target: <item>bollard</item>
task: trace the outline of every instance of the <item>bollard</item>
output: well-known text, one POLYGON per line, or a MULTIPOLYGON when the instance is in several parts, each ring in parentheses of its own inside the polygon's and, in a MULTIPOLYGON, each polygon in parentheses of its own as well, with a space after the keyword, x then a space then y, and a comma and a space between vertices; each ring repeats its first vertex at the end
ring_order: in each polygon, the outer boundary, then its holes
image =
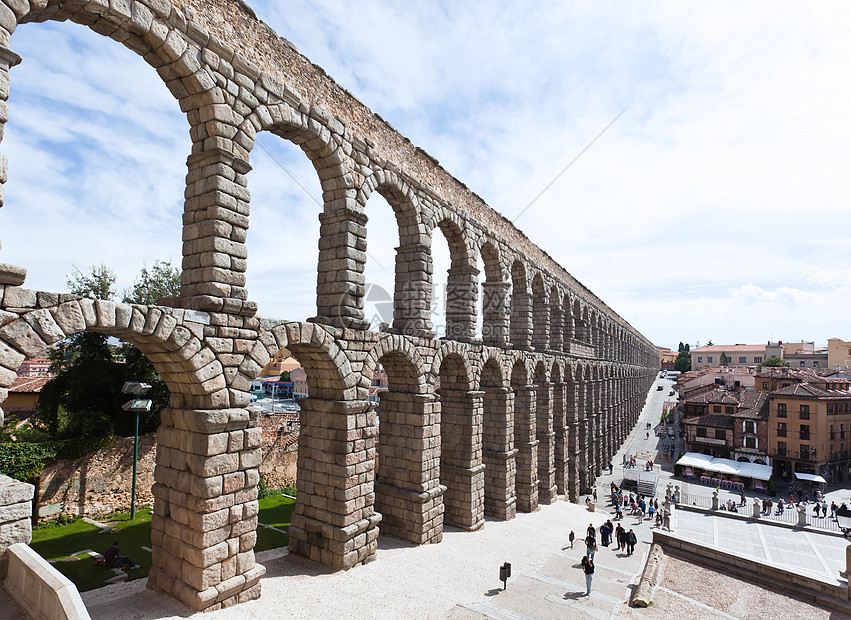
POLYGON ((806 516, 806 507, 802 505, 798 505, 798 521, 797 526, 803 527, 807 525, 806 516))
POLYGON ((753 511, 752 515, 755 519, 761 517, 761 503, 758 498, 754 498, 753 505, 753 511))
POLYGON ((503 590, 506 590, 507 586, 507 580, 511 575, 511 563, 505 562, 500 568, 500 580, 502 580, 504 585, 503 590))

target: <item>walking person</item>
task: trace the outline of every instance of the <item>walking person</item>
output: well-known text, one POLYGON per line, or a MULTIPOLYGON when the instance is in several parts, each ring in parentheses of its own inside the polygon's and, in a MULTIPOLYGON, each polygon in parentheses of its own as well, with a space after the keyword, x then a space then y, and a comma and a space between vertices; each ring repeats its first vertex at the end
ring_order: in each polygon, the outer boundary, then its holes
POLYGON ((587 555, 593 562, 597 549, 598 549, 595 537, 590 535, 585 538, 586 550, 587 555))
POLYGON ((574 544, 575 536, 575 535, 572 529, 569 534, 570 549, 571 548, 572 549, 574 544))
POLYGON ((621 551, 623 551, 625 546, 625 531, 621 524, 618 525, 616 529, 616 534, 617 548, 621 551))
POLYGON ((626 545, 627 555, 632 555, 635 545, 637 542, 637 538, 633 530, 631 528, 626 535, 626 545))
POLYGON ((608 464, 609 474, 612 475, 613 471, 613 466, 611 462, 610 460, 608 464))
POLYGON ((584 556, 581 562, 581 565, 585 575, 586 585, 586 595, 590 595, 594 572, 593 556, 590 560, 588 556, 584 556))

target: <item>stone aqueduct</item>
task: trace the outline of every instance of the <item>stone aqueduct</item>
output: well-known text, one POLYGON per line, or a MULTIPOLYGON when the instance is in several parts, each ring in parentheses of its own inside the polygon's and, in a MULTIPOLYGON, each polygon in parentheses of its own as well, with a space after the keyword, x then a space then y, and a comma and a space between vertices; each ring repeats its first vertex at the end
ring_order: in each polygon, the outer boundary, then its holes
POLYGON ((151 359, 171 389, 171 408, 163 412, 158 441, 152 545, 154 565, 148 583, 196 609, 213 609, 258 597, 264 568, 254 562, 260 430, 247 394, 252 380, 273 355, 286 346, 307 370, 310 398, 303 403, 298 461, 298 501, 290 533, 290 550, 334 568, 350 568, 375 558, 379 531, 417 543, 440 542, 444 523, 474 531, 488 518, 505 519, 555 501, 558 495, 575 502, 633 427, 658 364, 655 347, 496 212, 257 19, 243 3, 230 0, 0 0, 0 93, 3 121, 15 63, 12 35, 19 23, 69 19, 126 45, 157 71, 189 120, 191 140, 185 196, 181 295, 151 308, 24 289, 25 270, 5 264, 0 271, 0 386, 9 387, 25 355, 37 355, 62 338, 88 329, 131 341, 151 359), (298 145, 313 163, 323 187, 317 290, 317 315, 306 323, 259 319, 246 291, 246 234, 249 224, 249 156, 258 132, 269 131, 298 145), (393 324, 383 333, 368 331, 363 311, 367 202, 373 191, 384 195, 395 211, 399 227, 393 324), (438 227, 449 241, 452 263, 448 275, 447 338, 435 339, 429 314, 432 285, 431 238, 438 227), (390 389, 380 400, 380 429, 367 392, 378 363, 387 371, 390 389), (483 336, 475 336, 478 291, 484 299, 483 336), (477 263, 482 258, 486 281, 479 287, 477 263))

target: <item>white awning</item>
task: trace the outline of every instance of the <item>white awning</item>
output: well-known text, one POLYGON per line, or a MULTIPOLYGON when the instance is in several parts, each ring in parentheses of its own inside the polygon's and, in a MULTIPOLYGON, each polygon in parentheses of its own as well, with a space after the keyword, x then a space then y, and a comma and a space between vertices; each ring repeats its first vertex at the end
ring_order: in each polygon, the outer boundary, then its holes
POLYGON ((688 452, 679 459, 676 464, 688 467, 693 467, 710 472, 756 479, 765 481, 770 479, 772 475, 772 470, 770 466, 721 458, 714 458, 708 455, 688 452))
POLYGON ((822 476, 804 473, 795 472, 795 477, 800 480, 810 481, 811 482, 826 483, 826 480, 822 476))

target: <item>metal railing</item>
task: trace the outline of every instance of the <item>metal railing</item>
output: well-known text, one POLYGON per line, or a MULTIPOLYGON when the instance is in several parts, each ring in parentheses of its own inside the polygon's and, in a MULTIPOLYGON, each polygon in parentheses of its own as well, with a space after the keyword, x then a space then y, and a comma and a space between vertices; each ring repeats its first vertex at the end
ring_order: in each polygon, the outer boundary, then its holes
MULTIPOLYGON (((836 532, 842 532, 836 518, 829 515, 825 517, 815 517, 813 511, 814 502, 805 505, 806 511, 806 526, 836 532)), ((770 514, 764 513, 760 515, 760 519, 786 523, 793 525, 798 525, 798 511, 797 506, 785 507, 782 513, 777 512, 777 502, 773 501, 770 514)), ((712 510, 712 496, 699 495, 683 492, 679 503, 707 510, 712 510)), ((748 516, 752 515, 753 498, 749 496, 746 506, 737 506, 737 514, 748 516)))

